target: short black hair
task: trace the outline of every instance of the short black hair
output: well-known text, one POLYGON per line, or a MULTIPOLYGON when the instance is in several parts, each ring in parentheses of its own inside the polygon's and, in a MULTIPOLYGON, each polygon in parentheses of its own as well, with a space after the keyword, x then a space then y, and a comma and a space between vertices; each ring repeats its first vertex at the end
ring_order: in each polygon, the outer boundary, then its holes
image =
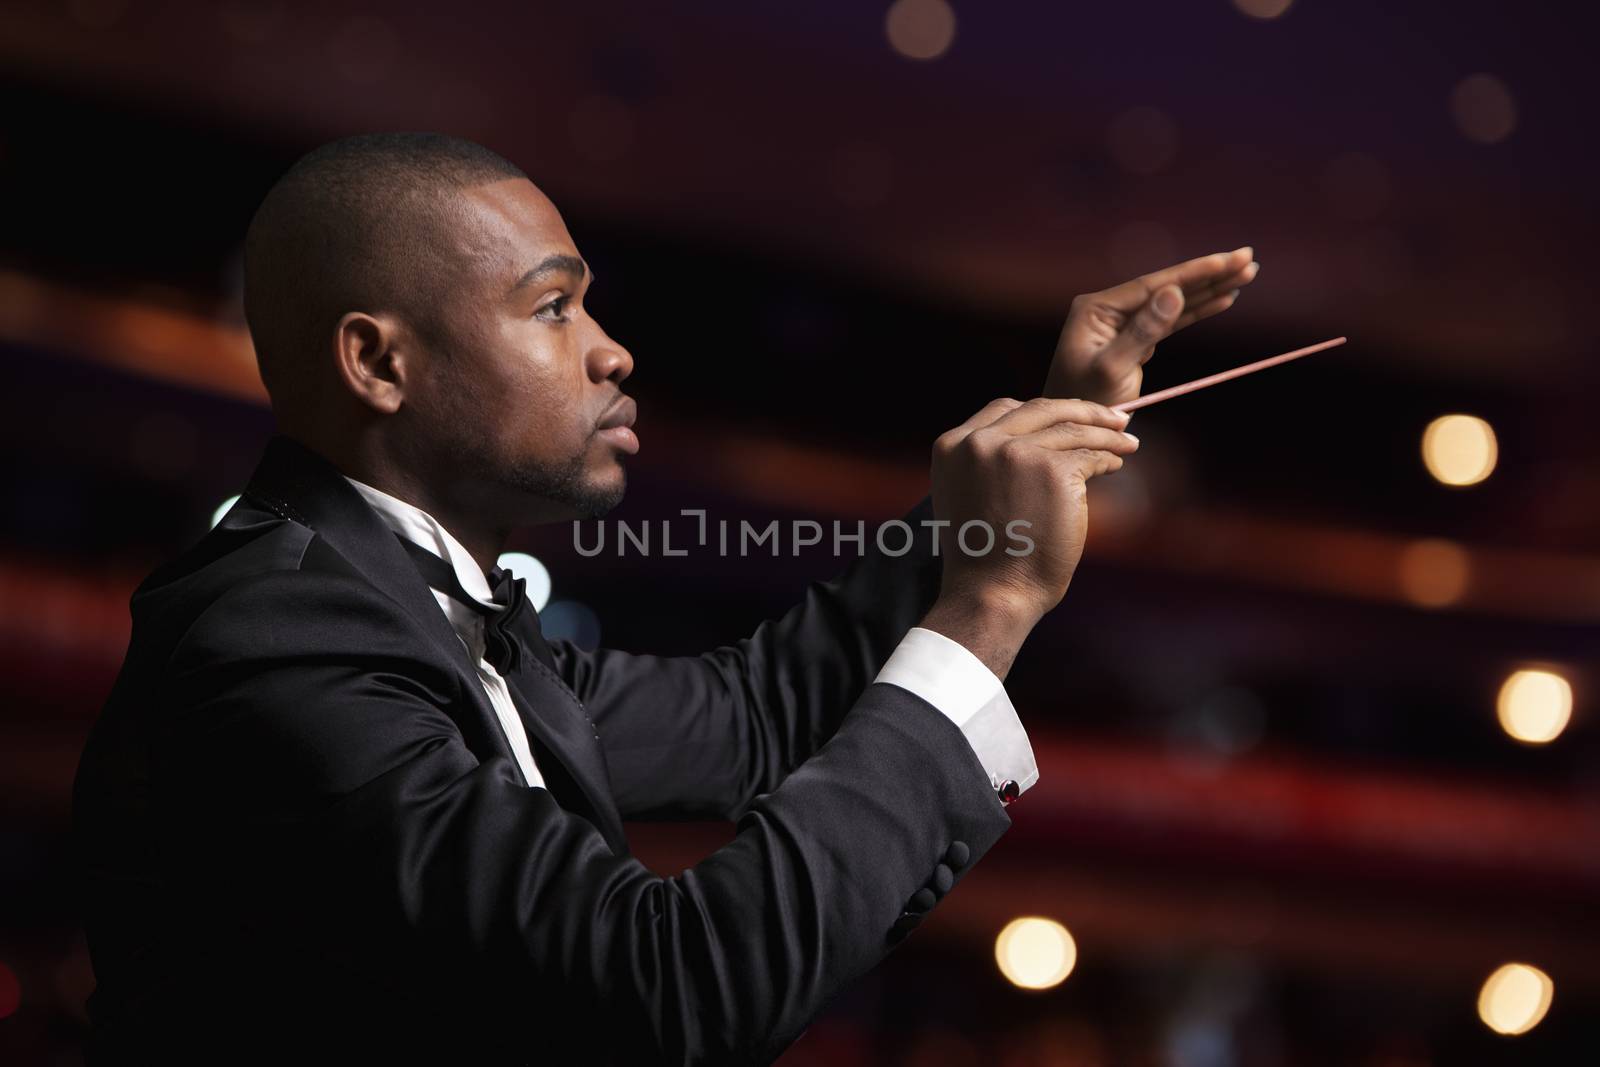
POLYGON ((356 135, 324 144, 303 156, 274 184, 255 213, 247 233, 244 257, 244 308, 262 377, 277 409, 301 389, 307 376, 295 370, 325 343, 334 324, 348 311, 401 312, 424 327, 443 286, 445 254, 436 238, 450 211, 450 195, 466 187, 528 175, 500 155, 471 141, 436 133, 403 132, 356 135))

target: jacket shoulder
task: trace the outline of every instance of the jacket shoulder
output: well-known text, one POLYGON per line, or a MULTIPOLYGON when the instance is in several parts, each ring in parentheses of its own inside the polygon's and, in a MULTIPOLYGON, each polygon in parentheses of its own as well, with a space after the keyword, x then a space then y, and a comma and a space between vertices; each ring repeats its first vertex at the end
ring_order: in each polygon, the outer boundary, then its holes
POLYGON ((402 611, 307 524, 245 496, 214 529, 183 554, 151 573, 132 595, 133 644, 148 658, 162 659, 191 636, 204 633, 217 640, 260 638, 261 626, 233 627, 228 622, 252 618, 278 632, 315 617, 348 613, 349 604, 361 602, 360 616, 392 624, 402 611))

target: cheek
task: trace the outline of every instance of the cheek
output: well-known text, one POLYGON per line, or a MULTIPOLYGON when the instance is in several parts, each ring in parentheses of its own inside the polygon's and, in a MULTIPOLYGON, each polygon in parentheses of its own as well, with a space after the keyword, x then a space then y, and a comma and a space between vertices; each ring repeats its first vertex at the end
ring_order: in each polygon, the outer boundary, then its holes
POLYGON ((493 390, 486 390, 481 403, 494 412, 504 440, 515 441, 519 453, 549 461, 564 461, 587 445, 593 426, 586 412, 581 380, 575 382, 560 364, 553 365, 546 360, 551 353, 547 351, 524 354, 511 364, 512 372, 504 374, 493 390))
POLYGON ((467 446, 477 454, 486 456, 499 453, 516 430, 517 393, 520 387, 516 363, 496 347, 497 337, 463 330, 451 338, 449 348, 434 364, 436 371, 428 385, 431 393, 430 420, 435 422, 438 435, 467 446))
POLYGON ((459 436, 475 439, 481 439, 494 436, 494 429, 505 420, 502 408, 505 391, 480 368, 475 369, 462 363, 457 365, 449 376, 439 383, 441 390, 440 411, 454 426, 459 436))

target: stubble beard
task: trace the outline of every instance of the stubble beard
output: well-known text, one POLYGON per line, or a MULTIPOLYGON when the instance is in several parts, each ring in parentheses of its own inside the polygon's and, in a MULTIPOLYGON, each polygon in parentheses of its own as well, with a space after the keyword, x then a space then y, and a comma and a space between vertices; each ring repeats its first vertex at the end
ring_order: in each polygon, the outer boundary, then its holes
POLYGON ((574 511, 580 518, 597 519, 612 511, 623 499, 626 483, 625 472, 618 484, 601 486, 585 480, 587 449, 580 449, 563 464, 533 463, 514 466, 505 472, 505 482, 509 487, 529 496, 559 504, 574 511))
POLYGON ((491 484, 520 495, 524 498, 558 505, 583 518, 599 519, 613 509, 623 500, 626 484, 625 472, 615 485, 596 485, 586 479, 588 454, 593 442, 593 433, 564 462, 505 458, 501 455, 485 423, 474 411, 461 411, 447 421, 454 431, 449 433, 445 447, 455 457, 454 470, 493 468, 491 484))

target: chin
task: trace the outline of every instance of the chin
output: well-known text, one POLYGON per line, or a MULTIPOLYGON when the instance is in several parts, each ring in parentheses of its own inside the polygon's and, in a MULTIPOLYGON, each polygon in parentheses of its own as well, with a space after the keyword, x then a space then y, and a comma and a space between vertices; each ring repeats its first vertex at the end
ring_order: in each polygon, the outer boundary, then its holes
POLYGON ((576 488, 567 501, 579 518, 600 519, 621 503, 625 495, 626 485, 626 475, 619 464, 613 477, 594 480, 576 488))

